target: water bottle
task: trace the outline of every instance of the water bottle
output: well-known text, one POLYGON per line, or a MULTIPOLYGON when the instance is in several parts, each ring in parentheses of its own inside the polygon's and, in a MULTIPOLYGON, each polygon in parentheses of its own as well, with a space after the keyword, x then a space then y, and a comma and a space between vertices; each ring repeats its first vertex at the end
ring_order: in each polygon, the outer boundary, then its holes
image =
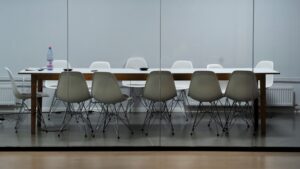
POLYGON ((53 63, 52 65, 53 59, 53 54, 52 47, 50 46, 48 47, 47 58, 48 63, 47 66, 47 70, 53 70, 53 63))

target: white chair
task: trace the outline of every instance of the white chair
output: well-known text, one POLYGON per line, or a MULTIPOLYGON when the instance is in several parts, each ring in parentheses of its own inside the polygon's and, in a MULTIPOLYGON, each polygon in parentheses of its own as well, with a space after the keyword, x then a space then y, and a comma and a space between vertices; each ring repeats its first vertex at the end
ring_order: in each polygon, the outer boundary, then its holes
MULTIPOLYGON (((70 62, 69 64, 67 60, 54 60, 52 64, 53 64, 53 68, 71 68, 70 62)), ((49 80, 45 81, 45 87, 51 89, 56 89, 57 87, 58 81, 54 80, 49 80)))
MULTIPOLYGON (((148 67, 148 65, 146 61, 143 57, 132 57, 128 59, 125 65, 125 68, 139 69, 143 67, 148 67)), ((122 81, 122 86, 128 87, 131 88, 143 88, 145 85, 146 81, 122 81)))
MULTIPOLYGON (((48 116, 48 120, 50 120, 50 117, 53 111, 52 109, 56 103, 57 99, 56 98, 56 91, 58 83, 58 81, 54 80, 47 80, 46 82, 45 80, 45 84, 44 82, 46 88, 50 89, 55 90, 51 103, 48 116)), ((69 64, 67 60, 54 60, 52 64, 53 64, 53 68, 60 68, 62 69, 67 68, 71 68, 70 62, 69 64)))
POLYGON ((125 68, 129 68, 138 69, 142 67, 148 67, 148 65, 146 61, 143 57, 130 57, 127 61, 125 65, 125 68))
POLYGON ((222 68, 224 67, 220 64, 208 64, 207 67, 207 69, 222 68))
MULTIPOLYGON (((12 73, 9 68, 5 67, 5 69, 7 72, 9 76, 11 82, 13 93, 16 99, 20 99, 21 101, 20 110, 19 108, 18 116, 15 127, 15 131, 17 134, 19 126, 21 119, 21 115, 24 113, 22 113, 25 109, 30 110, 25 102, 26 100, 30 100, 31 98, 31 93, 21 92, 18 89, 16 84, 12 73)), ((37 98, 47 97, 49 96, 45 93, 43 93, 37 92, 37 98)), ((40 112, 42 123, 43 124, 45 125, 44 118, 43 120, 42 112, 40 112)), ((47 132, 46 125, 45 127, 45 128, 47 132)), ((42 108, 39 109, 42 110, 42 108)))
MULTIPOLYGON (((208 64, 207 67, 208 70, 216 69, 220 69, 225 68, 220 64, 208 64)), ((219 81, 221 89, 223 94, 225 93, 228 82, 229 81, 224 80, 220 80, 222 81, 219 81)))
POLYGON ((94 61, 96 62, 92 62, 90 66, 88 67, 93 70, 104 69, 110 69, 111 67, 109 62, 103 61, 94 61))
MULTIPOLYGON (((178 93, 179 91, 178 98, 177 104, 178 102, 178 101, 182 101, 183 109, 184 107, 184 112, 186 119, 187 122, 188 120, 188 118, 186 110, 186 104, 187 102, 189 106, 189 104, 188 99, 186 94, 186 90, 188 90, 190 85, 190 81, 175 81, 175 86, 178 93)), ((187 60, 176 60, 171 67, 171 69, 193 69, 193 65, 191 61, 187 60)), ((177 105, 176 103, 175 106, 177 105)))
MULTIPOLYGON (((108 70, 111 68, 110 63, 105 61, 95 61, 91 63, 89 67, 89 69, 91 69, 93 71, 97 71, 101 69, 108 70)), ((88 80, 90 81, 86 81, 89 89, 91 89, 92 85, 92 81, 88 80)))
MULTIPOLYGON (((254 67, 257 68, 272 69, 272 70, 274 69, 274 65, 273 61, 261 60, 263 61, 258 62, 256 66, 254 67)), ((274 81, 274 76, 272 75, 266 75, 266 88, 268 88, 272 86, 274 81)), ((260 83, 258 83, 259 89, 260 87, 260 83)))
MULTIPOLYGON (((142 102, 142 104, 146 105, 147 103, 142 101, 145 101, 141 99, 141 90, 145 87, 146 81, 136 81, 132 80, 130 81, 122 81, 122 86, 130 89, 130 91, 129 92, 131 97, 133 98, 134 102, 136 101, 134 100, 141 100, 142 102)), ((143 67, 148 68, 148 65, 146 61, 143 57, 131 57, 126 61, 125 68, 138 69, 142 68, 143 67)))

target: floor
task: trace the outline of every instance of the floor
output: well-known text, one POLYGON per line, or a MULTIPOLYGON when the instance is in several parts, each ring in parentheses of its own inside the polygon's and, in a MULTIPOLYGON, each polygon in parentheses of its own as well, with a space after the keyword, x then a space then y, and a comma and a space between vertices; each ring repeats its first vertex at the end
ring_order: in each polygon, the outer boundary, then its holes
POLYGON ((290 153, 258 152, 0 152, 0 159, 1 169, 48 169, 52 168, 59 169, 64 169, 68 168, 77 169, 81 169, 85 168, 92 169, 99 169, 103 168, 110 169, 142 169, 181 169, 185 168, 194 169, 198 168, 213 169, 221 168, 224 169, 280 169, 284 168, 293 169, 298 169, 300 166, 300 153, 290 153))
MULTIPOLYGON (((5 120, 0 123, 0 147, 115 147, 119 146, 132 147, 166 146, 193 147, 300 147, 300 114, 295 113, 284 110, 278 113, 270 113, 272 117, 268 118, 267 129, 267 134, 265 137, 259 136, 253 136, 252 128, 247 128, 245 124, 240 121, 235 124, 230 131, 229 135, 222 134, 218 137, 214 128, 207 126, 209 118, 205 117, 196 130, 193 136, 190 135, 193 120, 185 121, 182 111, 174 113, 173 120, 176 135, 172 136, 168 125, 163 122, 159 125, 159 120, 155 122, 147 136, 140 130, 146 113, 130 113, 131 126, 135 132, 132 136, 123 124, 120 128, 120 139, 117 139, 113 125, 108 126, 106 133, 102 133, 102 131, 97 131, 95 138, 89 136, 85 139, 84 135, 83 128, 73 120, 67 130, 63 132, 62 136, 58 137, 56 132, 47 132, 39 131, 36 136, 31 136, 30 131, 30 115, 23 115, 21 125, 18 133, 14 133, 14 128, 16 116, 12 115, 4 116, 5 120)), ((43 115, 50 130, 55 130, 60 127, 64 113, 54 113, 51 117, 51 121, 47 120, 47 114, 43 115)), ((99 114, 93 111, 90 115, 93 126, 96 125, 99 114)))

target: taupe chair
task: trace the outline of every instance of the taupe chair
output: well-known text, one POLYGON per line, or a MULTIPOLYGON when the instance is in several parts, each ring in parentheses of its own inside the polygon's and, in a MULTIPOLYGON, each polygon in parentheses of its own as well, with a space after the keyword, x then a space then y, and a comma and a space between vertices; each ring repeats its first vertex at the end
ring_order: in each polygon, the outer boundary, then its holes
MULTIPOLYGON (((12 73, 9 68, 5 67, 5 69, 7 72, 9 76, 11 82, 13 93, 16 99, 17 99, 21 100, 21 104, 19 110, 17 119, 15 127, 15 131, 17 134, 18 130, 21 120, 21 115, 24 114, 25 109, 28 109, 26 110, 30 111, 26 103, 25 102, 26 100, 30 100, 31 98, 31 93, 20 92, 18 89, 14 79, 14 77, 12 73)), ((49 96, 45 93, 37 92, 37 98, 47 97, 49 96)), ((39 113, 39 115, 41 115, 42 124, 44 125, 44 128, 47 132, 47 130, 44 119, 42 115, 42 112, 39 113)), ((40 109, 41 110, 42 110, 41 106, 40 109)), ((38 106, 40 106, 39 104, 38 106)))
POLYGON ((229 111, 226 111, 225 123, 223 131, 224 131, 228 134, 229 133, 229 129, 234 123, 238 118, 236 117, 241 117, 238 119, 241 119, 246 122, 248 128, 249 127, 251 126, 249 125, 254 123, 254 101, 259 98, 257 97, 259 96, 256 76, 255 75, 252 71, 234 71, 231 76, 228 84, 226 89, 225 96, 227 97, 226 101, 226 105, 231 107, 229 111))
POLYGON ((59 79, 56 93, 56 97, 66 105, 66 110, 62 125, 59 131, 58 137, 59 135, 59 138, 61 134, 69 124, 73 117, 75 117, 78 123, 80 119, 85 124, 84 128, 85 132, 85 137, 87 137, 87 128, 89 128, 91 132, 92 136, 94 136, 92 127, 88 114, 88 109, 84 102, 88 101, 91 97, 87 86, 87 84, 83 76, 80 72, 74 72, 70 71, 72 72, 62 72, 60 75, 59 79), (78 107, 74 106, 78 105, 78 107), (68 117, 69 114, 69 119, 68 117))
MULTIPOLYGON (((91 68, 91 71, 95 72, 100 70, 109 71, 107 70, 111 69, 110 63, 105 61, 95 61, 91 63, 89 67, 90 70, 91 68)), ((87 81, 88 88, 91 89, 92 85, 92 81, 87 81)))
MULTIPOLYGON (((225 68, 222 66, 224 65, 218 64, 208 64, 207 67, 208 70, 216 70, 225 68)), ((224 94, 228 83, 228 80, 219 80, 220 86, 223 94, 224 94)))
POLYGON ((191 135, 193 135, 194 131, 198 125, 205 115, 207 113, 208 113, 213 121, 215 125, 217 132, 217 136, 219 136, 219 133, 218 128, 223 125, 222 124, 221 118, 219 112, 220 114, 220 111, 218 107, 218 103, 219 105, 221 104, 220 100, 223 96, 218 80, 215 73, 211 71, 197 71, 193 73, 188 93, 188 96, 195 100, 199 102, 193 124, 191 135), (206 102, 210 104, 211 105, 207 108, 202 104, 206 102))
MULTIPOLYGON (((58 83, 58 81, 54 80, 46 80, 45 83, 45 87, 48 89, 54 90, 54 95, 53 93, 51 104, 49 109, 48 120, 51 120, 51 116, 52 112, 54 112, 53 108, 55 108, 55 104, 56 105, 58 101, 56 97, 56 91, 58 83)), ((53 62, 52 64, 54 69, 58 69, 71 68, 71 64, 66 60, 53 60, 53 62)))
MULTIPOLYGON (((115 76, 111 73, 107 72, 95 72, 93 76, 92 89, 92 96, 95 100, 97 105, 98 103, 101 107, 101 111, 104 112, 103 125, 103 133, 105 133, 107 127, 112 120, 116 121, 115 122, 114 125, 115 131, 116 129, 117 138, 120 139, 119 130, 119 121, 120 121, 130 130, 131 134, 133 134, 133 130, 131 129, 129 119, 127 114, 130 107, 132 103, 132 99, 128 96, 122 93, 117 80, 115 76), (122 104, 126 101, 127 101, 127 105, 125 106, 122 104)), ((97 124, 96 129, 99 129, 100 125, 100 115, 97 124)))
POLYGON ((172 122, 172 111, 168 106, 167 101, 173 100, 177 95, 177 94, 173 77, 170 71, 153 71, 148 75, 145 87, 143 93, 143 97, 148 100, 151 101, 147 105, 147 111, 146 115, 142 129, 142 131, 144 131, 146 136, 148 135, 149 127, 150 129, 152 122, 153 124, 154 118, 158 116, 161 121, 162 119, 169 123, 171 127, 171 132, 173 136, 174 134, 174 128, 172 122))

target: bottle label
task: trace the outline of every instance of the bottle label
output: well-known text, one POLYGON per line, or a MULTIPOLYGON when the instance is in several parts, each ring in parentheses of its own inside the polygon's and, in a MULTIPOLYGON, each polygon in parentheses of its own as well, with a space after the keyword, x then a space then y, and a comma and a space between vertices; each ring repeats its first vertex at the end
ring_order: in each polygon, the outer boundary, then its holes
POLYGON ((53 70, 53 68, 52 61, 49 61, 47 65, 47 70, 53 70))

